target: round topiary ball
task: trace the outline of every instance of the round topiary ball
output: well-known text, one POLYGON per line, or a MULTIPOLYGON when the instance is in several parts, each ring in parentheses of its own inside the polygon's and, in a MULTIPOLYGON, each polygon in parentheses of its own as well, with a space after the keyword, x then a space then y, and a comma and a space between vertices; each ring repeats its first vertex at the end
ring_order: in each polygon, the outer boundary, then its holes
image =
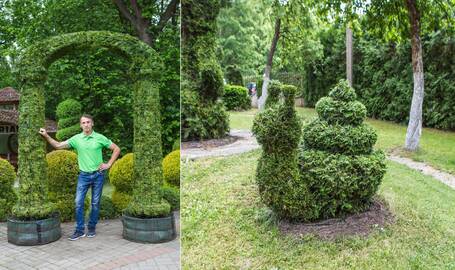
POLYGON ((13 185, 16 178, 16 174, 12 165, 6 160, 0 158, 0 221, 5 220, 7 216, 11 213, 11 209, 17 199, 17 197, 13 189, 13 185))
POLYGON ((74 194, 76 190, 77 182, 79 171, 77 156, 74 152, 67 150, 57 150, 51 152, 46 155, 48 178, 48 189, 50 193, 55 193, 60 195, 65 194, 74 194))
POLYGON ((162 163, 163 167, 163 174, 165 182, 171 185, 178 187, 180 186, 180 152, 181 151, 177 150, 170 153, 164 158, 162 163))
POLYGON ((116 190, 124 193, 131 194, 133 186, 133 170, 134 166, 133 153, 129 153, 124 156, 113 164, 113 165, 109 171, 109 178, 111 183, 115 188, 116 190))

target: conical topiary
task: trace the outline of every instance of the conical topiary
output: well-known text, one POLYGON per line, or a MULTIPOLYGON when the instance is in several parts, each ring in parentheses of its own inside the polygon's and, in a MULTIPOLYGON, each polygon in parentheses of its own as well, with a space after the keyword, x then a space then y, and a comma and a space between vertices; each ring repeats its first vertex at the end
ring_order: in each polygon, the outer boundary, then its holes
POLYGON ((305 183, 311 193, 310 197, 313 219, 327 218, 337 216, 344 213, 355 212, 365 209, 369 204, 372 197, 376 192, 386 171, 384 153, 379 150, 372 150, 377 138, 375 131, 369 126, 363 123, 366 116, 366 107, 356 99, 354 89, 349 86, 346 81, 342 79, 331 91, 328 97, 321 98, 315 106, 319 117, 303 128, 303 142, 299 157, 300 175, 301 181, 305 183))
POLYGON ((80 119, 82 108, 81 103, 73 99, 67 99, 58 104, 56 111, 56 113, 58 120, 58 130, 56 134, 56 138, 60 141, 64 141, 68 139, 74 135, 80 132, 80 119))

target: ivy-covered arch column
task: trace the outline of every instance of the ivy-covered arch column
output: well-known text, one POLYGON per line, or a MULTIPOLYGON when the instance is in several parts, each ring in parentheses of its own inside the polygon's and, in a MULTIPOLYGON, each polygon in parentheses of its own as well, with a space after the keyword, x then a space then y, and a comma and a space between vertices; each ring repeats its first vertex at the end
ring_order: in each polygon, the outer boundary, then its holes
POLYGON ((48 217, 55 209, 47 198, 47 177, 45 156, 46 152, 46 144, 39 134, 39 128, 44 126, 45 103, 44 98, 44 84, 46 80, 48 67, 56 60, 73 51, 93 47, 107 47, 122 57, 129 59, 131 63, 130 74, 134 82, 133 86, 134 96, 134 145, 135 159, 134 172, 136 186, 134 190, 133 200, 127 211, 134 216, 152 217, 169 214, 170 206, 160 195, 159 188, 162 184, 161 161, 162 157, 161 148, 161 128, 160 121, 158 81, 161 63, 155 51, 139 40, 129 35, 104 31, 90 31, 68 34, 54 37, 29 47, 23 54, 20 62, 19 73, 21 99, 19 107, 19 160, 18 175, 20 182, 18 203, 13 207, 13 217, 20 219, 40 219, 48 217))

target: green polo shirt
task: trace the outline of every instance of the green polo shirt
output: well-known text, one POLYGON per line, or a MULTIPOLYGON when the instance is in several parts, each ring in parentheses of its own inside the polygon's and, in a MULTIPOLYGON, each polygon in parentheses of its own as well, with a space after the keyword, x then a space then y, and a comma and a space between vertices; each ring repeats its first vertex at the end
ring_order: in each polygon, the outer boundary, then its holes
POLYGON ((67 141, 70 147, 77 151, 79 170, 86 172, 90 172, 98 170, 98 167, 103 163, 102 154, 102 147, 109 148, 112 143, 112 141, 107 138, 103 135, 92 131, 91 135, 86 135, 83 133, 77 134, 72 137, 67 141))

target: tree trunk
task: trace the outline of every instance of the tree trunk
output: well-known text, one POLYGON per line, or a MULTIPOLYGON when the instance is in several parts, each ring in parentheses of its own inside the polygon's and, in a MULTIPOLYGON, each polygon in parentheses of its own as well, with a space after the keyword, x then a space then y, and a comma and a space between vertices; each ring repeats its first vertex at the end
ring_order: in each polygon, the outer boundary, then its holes
POLYGON ((424 95, 424 76, 423 65, 422 48, 420 36, 420 15, 417 9, 415 0, 406 0, 406 3, 409 15, 411 28, 412 61, 413 75, 413 93, 408 126, 406 135, 405 148, 410 151, 414 151, 418 149, 422 128, 422 107, 424 95))
POLYGON ((276 48, 280 34, 281 20, 280 18, 277 18, 275 22, 275 30, 268 56, 264 74, 263 79, 262 92, 260 97, 258 101, 258 106, 259 110, 263 110, 265 105, 265 102, 267 98, 267 90, 270 79, 271 70, 272 70, 273 57, 276 50, 276 48))
POLYGON ((352 31, 348 25, 346 28, 346 73, 348 84, 352 87, 353 80, 352 75, 352 44, 353 46, 352 39, 352 31))

